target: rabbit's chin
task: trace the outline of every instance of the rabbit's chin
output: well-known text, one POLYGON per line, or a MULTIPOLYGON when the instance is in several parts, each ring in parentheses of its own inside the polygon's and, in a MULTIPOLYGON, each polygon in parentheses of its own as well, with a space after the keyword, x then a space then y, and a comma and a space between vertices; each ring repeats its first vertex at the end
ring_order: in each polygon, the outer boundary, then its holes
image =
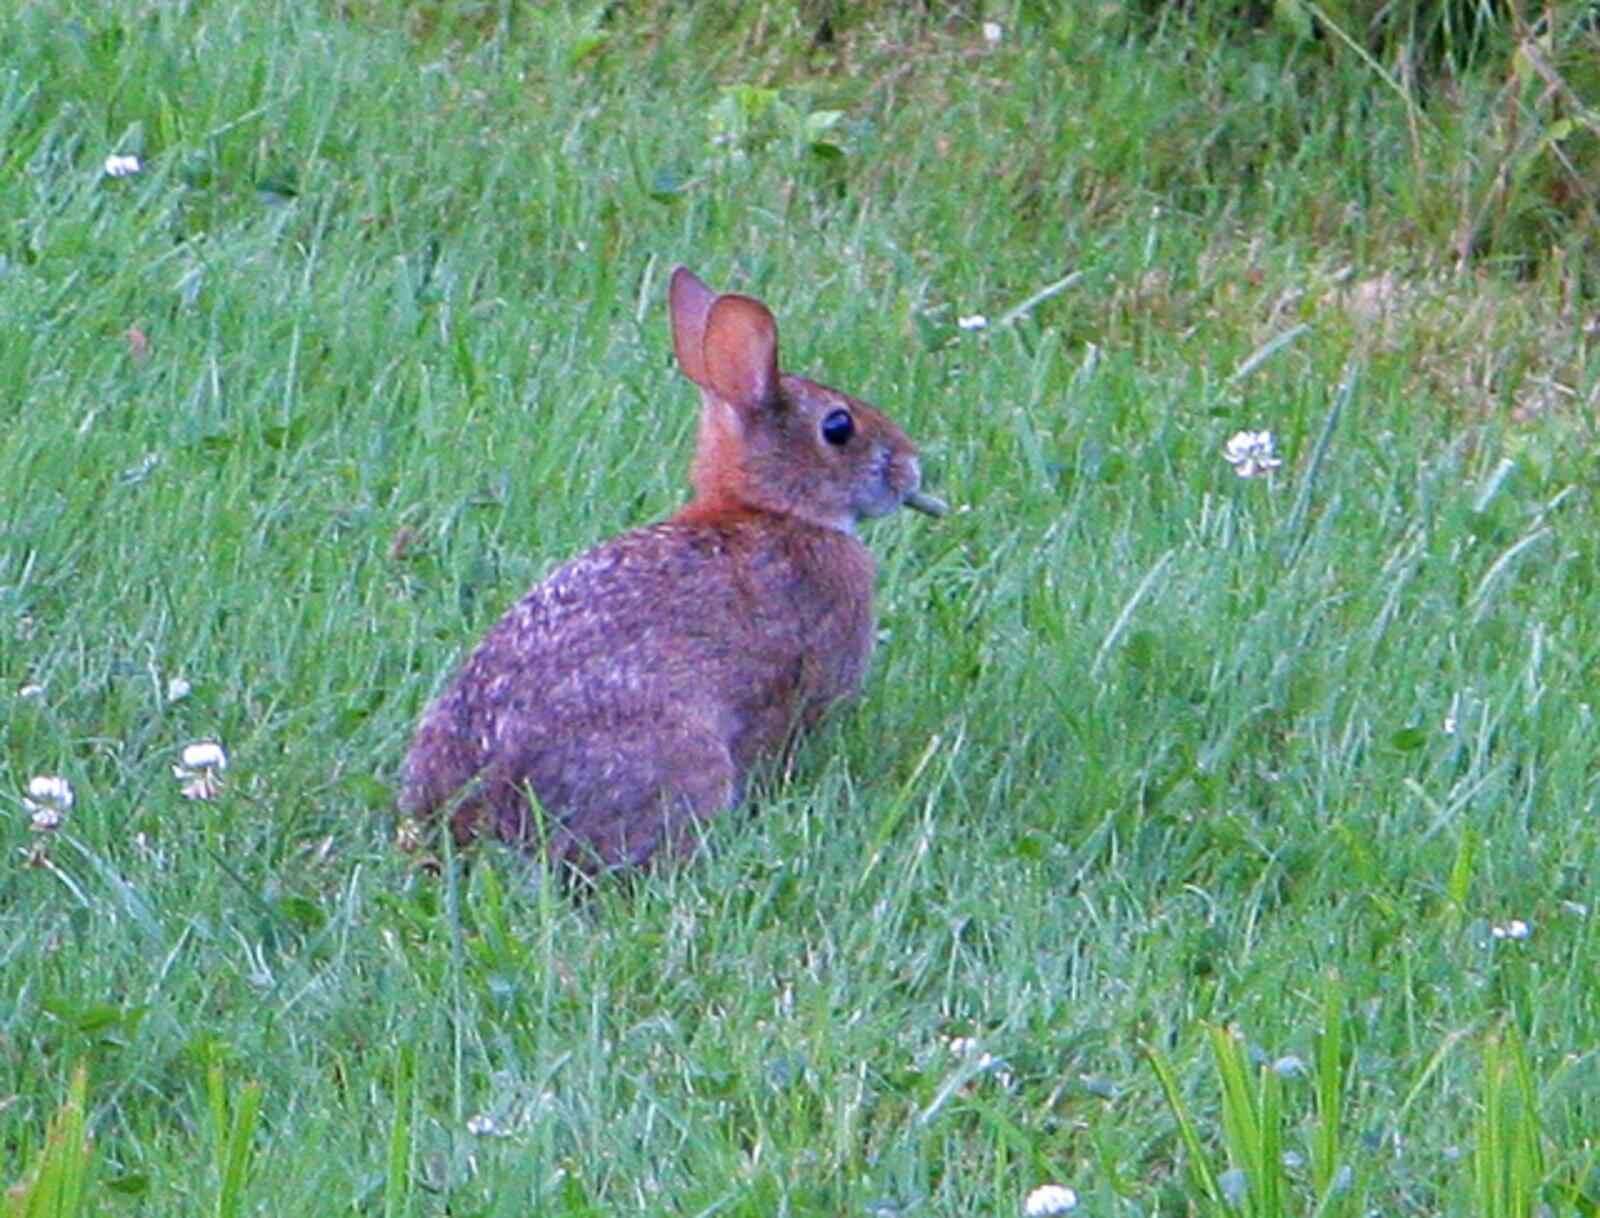
POLYGON ((879 477, 861 492, 851 506, 857 519, 881 517, 888 514, 907 504, 914 506, 925 497, 919 495, 920 469, 915 457, 895 457, 885 453, 881 466, 879 477))

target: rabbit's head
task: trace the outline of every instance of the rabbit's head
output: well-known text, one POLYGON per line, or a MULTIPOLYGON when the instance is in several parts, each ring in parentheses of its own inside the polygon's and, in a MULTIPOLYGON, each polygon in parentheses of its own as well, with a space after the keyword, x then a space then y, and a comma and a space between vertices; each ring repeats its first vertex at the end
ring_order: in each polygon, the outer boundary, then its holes
POLYGON ((671 277, 670 302, 675 349, 681 369, 702 391, 702 410, 692 477, 696 492, 694 511, 702 517, 754 508, 850 533, 859 519, 887 514, 902 504, 937 515, 944 505, 920 492, 920 471, 915 446, 889 418, 865 402, 811 380, 780 372, 776 321, 765 305, 751 296, 715 293, 681 266, 671 277))

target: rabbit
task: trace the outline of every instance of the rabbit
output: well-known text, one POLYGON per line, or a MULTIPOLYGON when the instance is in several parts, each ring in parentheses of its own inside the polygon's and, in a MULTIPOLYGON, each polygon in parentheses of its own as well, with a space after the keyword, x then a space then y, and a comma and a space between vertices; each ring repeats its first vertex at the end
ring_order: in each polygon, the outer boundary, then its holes
POLYGON ((455 840, 462 845, 485 833, 585 875, 645 864, 659 853, 687 858, 699 842, 701 823, 740 802, 753 763, 782 751, 834 703, 859 693, 874 641, 874 558, 856 535, 856 522, 906 506, 939 516, 945 505, 921 491, 917 450, 892 420, 859 399, 779 369, 777 325, 766 305, 747 295, 715 293, 683 266, 670 277, 669 303, 676 362, 702 394, 690 502, 666 521, 624 533, 564 564, 528 592, 487 634, 420 719, 405 759, 398 808, 423 823, 448 813, 455 840))

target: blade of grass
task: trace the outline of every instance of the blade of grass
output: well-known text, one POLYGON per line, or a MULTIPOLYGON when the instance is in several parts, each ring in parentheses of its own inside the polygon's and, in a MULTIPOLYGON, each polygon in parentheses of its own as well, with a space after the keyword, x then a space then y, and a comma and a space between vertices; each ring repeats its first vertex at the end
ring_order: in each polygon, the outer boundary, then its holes
POLYGON ((1000 329, 1013 323, 1028 314, 1040 304, 1064 291, 1078 282, 1083 276, 1083 271, 1075 271, 1035 292, 1007 311, 995 322, 993 328, 1000 329))
POLYGON ((394 1060, 392 1083, 394 1111, 388 1144, 384 1201, 385 1218, 400 1218, 411 1211, 413 1173, 411 1169, 413 1150, 412 1125, 416 1100, 415 1081, 415 1047, 407 1043, 399 1047, 394 1060))
POLYGON ((1528 549, 1552 536, 1554 531, 1551 526, 1541 526, 1515 542, 1499 555, 1484 575, 1467 603, 1472 611, 1471 621, 1475 624, 1481 621, 1494 602, 1491 593, 1507 569, 1528 549))
POLYGON ((1258 1126, 1257 1171, 1259 1175, 1259 1212, 1266 1217, 1283 1213, 1283 1197, 1286 1183, 1282 1144, 1282 1094, 1283 1080, 1277 1069, 1270 1065, 1258 1066, 1258 1126))
POLYGON ((1329 973, 1324 982, 1320 1025, 1315 1042, 1315 1079, 1318 1122, 1312 1140, 1311 1162, 1313 1189, 1319 1200, 1319 1213, 1338 1213, 1347 1207, 1341 1202, 1335 1209, 1334 1197, 1341 1194, 1340 1163, 1344 1066, 1343 1062, 1344 986, 1338 973, 1329 973))
POLYGON ((1143 1053, 1156 1076, 1171 1112, 1178 1125, 1180 1137, 1186 1149, 1188 1170, 1197 1188, 1220 1212, 1225 1210, 1222 1192, 1217 1179, 1211 1168, 1194 1122, 1182 1100, 1174 1073, 1165 1055, 1153 1046, 1147 1044, 1143 1048, 1143 1053))
POLYGON ((1232 386, 1245 379, 1277 352, 1293 342, 1311 329, 1309 323, 1301 323, 1276 335, 1263 344, 1244 360, 1228 378, 1227 383, 1232 386))
POLYGON ((881 860, 884 852, 893 837, 896 826, 900 823, 911 804, 911 794, 925 771, 942 746, 942 737, 936 733, 929 740, 912 771, 890 803, 887 811, 881 820, 867 859, 855 886, 856 891, 860 892, 881 860))
POLYGON ((1317 481, 1335 429, 1346 407, 1353 396, 1359 379, 1359 367, 1353 362, 1346 366, 1300 482, 1299 489, 1284 530, 1286 541, 1286 562, 1291 564, 1298 556, 1305 542, 1304 524, 1317 481))
POLYGON ((1239 1037, 1227 1027, 1212 1025, 1207 1030, 1214 1063, 1222 1090, 1221 1113, 1224 1136, 1232 1163, 1245 1174, 1253 1211, 1263 1215, 1277 1212, 1266 1208, 1274 1166, 1263 1161, 1263 1154, 1269 1140, 1256 1096, 1253 1092, 1247 1053, 1239 1037))
POLYGON ((1140 604, 1151 591, 1176 554, 1176 549, 1168 549, 1147 572, 1123 606, 1104 639, 1090 668, 1090 679, 1098 677, 1101 668, 1129 625, 1140 604))

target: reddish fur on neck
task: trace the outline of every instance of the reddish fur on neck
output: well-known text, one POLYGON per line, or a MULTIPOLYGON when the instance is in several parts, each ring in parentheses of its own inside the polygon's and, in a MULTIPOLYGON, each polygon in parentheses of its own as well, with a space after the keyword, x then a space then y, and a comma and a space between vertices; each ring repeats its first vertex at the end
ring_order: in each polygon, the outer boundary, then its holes
POLYGON ((737 412, 708 393, 705 397, 697 434, 697 444, 691 474, 695 497, 674 516, 676 520, 693 523, 713 523, 721 519, 762 511, 744 491, 747 479, 741 464, 743 442, 737 412))

